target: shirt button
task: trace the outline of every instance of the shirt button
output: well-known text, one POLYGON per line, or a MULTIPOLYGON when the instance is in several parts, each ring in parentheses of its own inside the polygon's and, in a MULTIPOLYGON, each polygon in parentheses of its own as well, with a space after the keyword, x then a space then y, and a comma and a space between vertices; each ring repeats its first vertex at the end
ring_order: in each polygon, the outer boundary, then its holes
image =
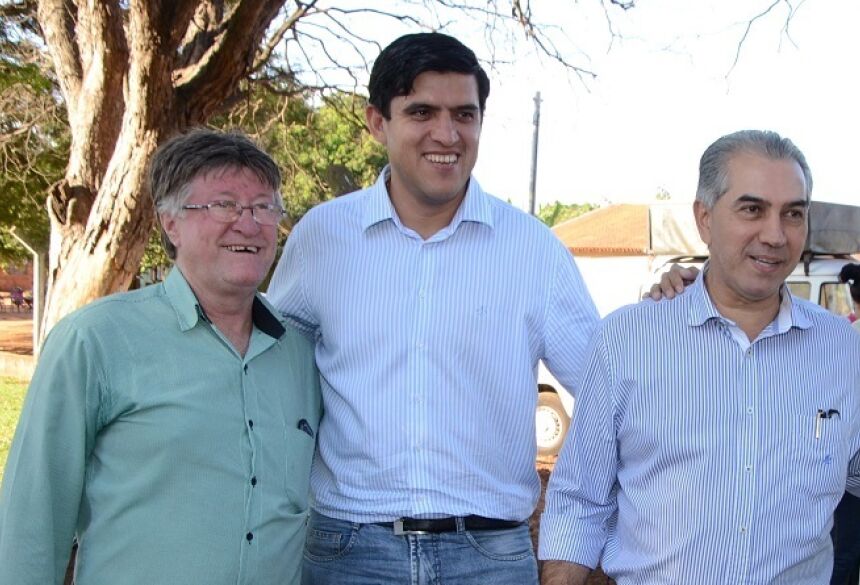
POLYGON ((746 470, 744 471, 748 473, 752 471, 752 466, 750 465, 746 465, 744 469, 746 470))
POLYGON ((754 410, 752 406, 751 406, 747 408, 747 414, 751 415, 752 413, 753 415, 754 410))
POLYGON ((418 296, 423 299, 424 298, 426 297, 426 293, 425 290, 421 289, 423 290, 419 290, 418 296))
POLYGON ((425 345, 424 343, 419 341, 419 342, 416 343, 416 347, 419 349, 423 349, 425 345))
POLYGON ((251 542, 253 540, 254 536, 252 532, 248 532, 246 535, 246 538, 248 542, 251 542))
POLYGON ((248 422, 249 428, 253 429, 254 424, 253 420, 249 419, 248 422))
POLYGON ((747 531, 747 527, 745 526, 741 526, 740 528, 740 532, 743 534, 745 534, 747 531))
POLYGON ((257 480, 256 476, 253 476, 250 482, 252 486, 256 486, 257 484, 257 480))

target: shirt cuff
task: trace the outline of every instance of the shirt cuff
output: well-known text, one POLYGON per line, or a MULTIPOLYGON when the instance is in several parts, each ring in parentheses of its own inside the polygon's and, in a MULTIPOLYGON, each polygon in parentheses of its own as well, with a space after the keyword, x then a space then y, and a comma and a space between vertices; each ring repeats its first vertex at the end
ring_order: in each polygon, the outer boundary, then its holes
POLYGON ((607 536, 604 523, 596 524, 590 524, 588 520, 574 514, 561 515, 544 513, 541 517, 538 556, 539 560, 561 560, 575 563, 589 567, 593 569, 598 566, 607 536))

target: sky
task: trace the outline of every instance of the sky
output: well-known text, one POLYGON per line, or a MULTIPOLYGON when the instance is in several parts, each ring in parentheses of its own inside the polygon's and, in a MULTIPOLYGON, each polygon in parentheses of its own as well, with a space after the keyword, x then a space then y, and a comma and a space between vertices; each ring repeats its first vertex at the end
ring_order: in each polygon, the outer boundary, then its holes
MULTIPOLYGON (((601 10, 588 10, 588 2, 562 2, 542 3, 544 20, 548 16, 584 53, 573 58, 598 74, 595 80, 582 83, 520 43, 513 63, 490 70, 491 86, 475 174, 484 189, 526 210, 528 206, 535 92, 541 91, 540 135, 537 174, 537 204, 651 202, 657 193, 666 190, 673 201, 692 201, 696 185, 698 161, 704 149, 720 135, 744 128, 772 129, 792 139, 806 155, 814 177, 813 199, 860 205, 860 189, 855 170, 860 164, 853 150, 853 138, 860 136, 860 92, 856 60, 860 53, 860 3, 855 0, 807 0, 799 5, 785 33, 787 7, 783 3, 753 25, 735 66, 731 67, 748 19, 769 6, 773 0, 640 0, 631 11, 610 11, 617 36, 610 42, 605 16, 601 10)), ((482 56, 483 37, 466 32, 458 36, 482 56)))

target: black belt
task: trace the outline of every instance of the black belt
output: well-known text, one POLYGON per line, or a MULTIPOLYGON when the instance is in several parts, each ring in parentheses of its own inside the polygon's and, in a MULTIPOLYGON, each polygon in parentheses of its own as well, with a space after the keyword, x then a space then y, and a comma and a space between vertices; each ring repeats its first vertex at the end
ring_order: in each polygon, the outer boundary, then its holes
MULTIPOLYGON (((446 518, 426 519, 401 518, 393 522, 383 523, 377 523, 378 525, 393 528, 395 535, 419 534, 453 532, 457 531, 457 518, 453 517, 446 518)), ((525 522, 488 518, 480 516, 470 515, 462 518, 465 530, 473 531, 510 529, 522 526, 525 522)))

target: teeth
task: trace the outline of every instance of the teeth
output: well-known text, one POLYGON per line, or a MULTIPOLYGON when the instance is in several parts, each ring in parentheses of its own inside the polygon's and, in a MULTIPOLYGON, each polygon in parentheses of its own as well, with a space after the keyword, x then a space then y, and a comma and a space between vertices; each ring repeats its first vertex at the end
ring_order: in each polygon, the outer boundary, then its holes
POLYGON ((227 249, 233 252, 250 253, 256 254, 259 250, 259 248, 255 246, 242 246, 235 245, 231 246, 226 246, 227 249))
POLYGON ((773 265, 779 264, 779 260, 775 260, 760 258, 754 258, 756 261, 764 264, 773 265))
POLYGON ((458 156, 455 154, 442 155, 440 154, 426 154, 425 157, 431 162, 441 164, 453 164, 457 162, 458 156))

